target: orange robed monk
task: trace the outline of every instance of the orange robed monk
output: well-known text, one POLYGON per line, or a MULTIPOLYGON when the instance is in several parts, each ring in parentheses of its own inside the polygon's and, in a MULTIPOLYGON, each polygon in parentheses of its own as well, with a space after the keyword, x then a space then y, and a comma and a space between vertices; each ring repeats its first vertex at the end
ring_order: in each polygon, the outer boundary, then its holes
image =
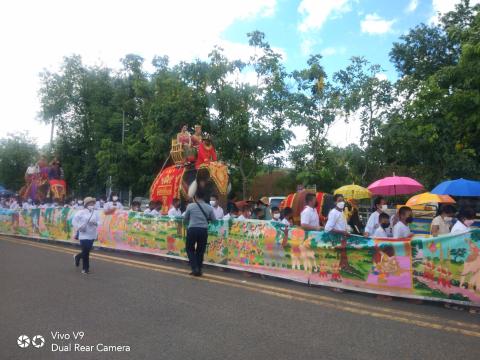
POLYGON ((196 163, 195 162, 195 166, 197 169, 203 164, 207 164, 212 161, 217 161, 217 157, 216 152, 211 142, 210 136, 207 134, 208 135, 204 136, 203 140, 199 146, 196 163))

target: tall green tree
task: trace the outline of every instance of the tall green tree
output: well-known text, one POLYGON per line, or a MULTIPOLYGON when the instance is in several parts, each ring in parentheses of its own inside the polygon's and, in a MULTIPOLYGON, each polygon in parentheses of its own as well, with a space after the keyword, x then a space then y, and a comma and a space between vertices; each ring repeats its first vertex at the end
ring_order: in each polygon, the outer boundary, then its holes
POLYGON ((248 184, 264 163, 269 162, 280 164, 281 158, 279 154, 284 150, 292 133, 287 127, 289 116, 288 100, 289 94, 286 82, 287 74, 281 60, 281 55, 272 50, 263 33, 257 31, 249 34, 249 45, 255 48, 255 54, 247 64, 238 61, 234 62, 228 61, 219 48, 210 54, 211 70, 211 92, 213 96, 211 104, 212 124, 215 136, 215 142, 223 158, 231 168, 234 175, 238 175, 241 180, 241 189, 244 197, 248 196, 248 184), (257 84, 251 84, 235 81, 224 81, 230 76, 240 73, 248 67, 256 73, 257 84))
POLYGON ((14 191, 18 191, 25 183, 24 175, 27 167, 35 163, 38 159, 38 149, 34 140, 24 133, 20 133, 16 134, 11 134, 4 138, 0 139, 0 184, 10 190, 14 191))

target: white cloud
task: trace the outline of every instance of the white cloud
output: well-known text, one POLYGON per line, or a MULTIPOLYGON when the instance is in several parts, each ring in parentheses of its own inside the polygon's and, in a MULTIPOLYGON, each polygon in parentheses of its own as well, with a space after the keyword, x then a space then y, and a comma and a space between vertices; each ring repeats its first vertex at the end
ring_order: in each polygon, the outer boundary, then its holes
POLYGON ((304 17, 298 28, 301 32, 306 32, 312 30, 319 30, 328 19, 334 19, 340 17, 342 13, 350 11, 351 9, 349 0, 302 0, 298 8, 298 12, 304 17))
POLYGON ((74 53, 80 54, 87 64, 101 63, 113 67, 118 67, 120 58, 129 53, 140 54, 149 63, 153 55, 168 55, 173 63, 194 58, 205 58, 215 44, 220 44, 230 57, 249 56, 246 45, 227 41, 222 38, 222 33, 235 22, 260 17, 272 17, 276 8, 276 0, 208 0, 200 1, 178 0, 174 1, 140 0, 134 2, 127 0, 117 0, 112 7, 112 2, 93 0, 74 1, 54 0, 17 0, 0 2, 2 46, 4 56, 0 57, 0 96, 2 100, 0 137, 9 132, 29 130, 44 144, 49 138, 49 128, 34 120, 39 109, 37 94, 39 84, 38 74, 44 67, 56 69, 64 56, 74 53))
POLYGON ((328 48, 324 48, 321 52, 322 56, 326 57, 329 56, 345 54, 347 49, 345 48, 347 47, 326 47, 328 48))
POLYGON ((418 6, 419 2, 419 0, 410 0, 410 1, 405 11, 409 13, 414 12, 418 6))
POLYGON ((383 73, 378 73, 374 76, 379 80, 381 81, 385 80, 388 80, 388 78, 386 74, 382 72, 383 73))
POLYGON ((371 14, 367 14, 361 22, 361 31, 365 33, 372 34, 382 34, 390 32, 393 24, 394 24, 395 20, 386 20, 381 18, 378 14, 375 13, 371 14))
MULTIPOLYGON (((455 5, 456 5, 462 0, 432 0, 432 5, 433 13, 429 20, 430 23, 438 23, 439 21, 438 17, 440 12, 440 14, 444 14, 455 9, 455 5)), ((470 6, 472 6, 480 3, 480 0, 470 0, 470 6)))
POLYGON ((301 43, 301 53, 305 56, 312 54, 313 50, 313 48, 316 44, 317 43, 313 40, 311 39, 304 39, 301 43))

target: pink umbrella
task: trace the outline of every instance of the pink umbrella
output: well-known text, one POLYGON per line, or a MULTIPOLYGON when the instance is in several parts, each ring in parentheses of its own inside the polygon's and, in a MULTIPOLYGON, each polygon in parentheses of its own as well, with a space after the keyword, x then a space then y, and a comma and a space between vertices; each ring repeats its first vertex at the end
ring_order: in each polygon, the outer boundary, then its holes
POLYGON ((398 195, 411 194, 424 189, 422 184, 415 180, 411 178, 407 177, 395 176, 395 174, 392 176, 383 178, 374 182, 367 187, 375 195, 381 195, 394 196, 398 195))

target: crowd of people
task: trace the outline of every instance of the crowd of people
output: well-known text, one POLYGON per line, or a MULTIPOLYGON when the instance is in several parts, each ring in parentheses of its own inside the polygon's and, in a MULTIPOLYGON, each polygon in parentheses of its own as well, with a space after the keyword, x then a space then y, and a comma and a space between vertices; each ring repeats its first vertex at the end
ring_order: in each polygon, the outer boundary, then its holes
MULTIPOLYGON (((305 206, 300 215, 300 226, 306 231, 325 231, 344 235, 353 234, 379 238, 407 238, 413 235, 409 226, 413 219, 413 213, 411 208, 407 206, 401 206, 392 216, 385 198, 380 196, 374 199, 372 212, 369 216, 363 231, 359 230, 364 227, 351 221, 352 213, 346 210, 351 201, 347 202, 341 194, 334 195, 335 206, 330 210, 325 223, 321 224, 320 218, 316 208, 317 202, 315 194, 307 194, 305 200, 305 206)), ((227 220, 231 219, 246 220, 252 219, 276 222, 289 226, 293 226, 293 209, 288 207, 281 209, 275 206, 270 207, 268 197, 263 197, 256 201, 238 201, 232 196, 229 200, 225 209, 220 204, 218 196, 212 195, 209 202, 216 220, 227 220)), ((431 235, 435 236, 468 231, 475 219, 475 211, 469 207, 463 207, 457 212, 454 206, 447 204, 439 207, 437 215, 431 223, 431 235)), ((58 203, 47 199, 43 201, 21 200, 19 196, 0 197, 0 209, 22 210, 57 208, 66 207, 76 209, 84 209, 86 205, 81 198, 71 200, 65 203, 58 203)), ((110 211, 114 209, 128 209, 121 204, 118 193, 112 192, 108 198, 95 199, 94 209, 110 211)), ((161 201, 150 201, 146 209, 142 211, 142 204, 138 201, 133 201, 129 210, 141 212, 146 215, 155 216, 163 215, 161 201)), ((167 213, 168 217, 184 217, 185 213, 181 209, 181 200, 175 197, 167 213)))
MULTIPOLYGON (((293 226, 294 213, 291 207, 280 208, 275 206, 271 207, 268 197, 263 197, 256 201, 236 201, 235 197, 231 195, 225 210, 221 207, 219 199, 215 194, 210 197, 209 203, 205 202, 205 194, 200 189, 186 207, 185 212, 181 210, 181 200, 175 197, 167 214, 171 218, 182 218, 187 226, 186 250, 192 270, 191 275, 202 276, 203 257, 208 237, 208 225, 210 221, 231 219, 246 220, 253 219, 280 223, 286 226, 293 226)), ((360 223, 352 223, 352 218, 358 216, 358 212, 352 211, 352 201, 346 201, 341 193, 334 196, 334 206, 329 212, 326 220, 322 225, 317 208, 316 194, 308 193, 305 198, 305 206, 300 215, 300 226, 307 231, 325 231, 347 237, 352 233, 366 237, 385 238, 409 238, 413 235, 409 226, 413 219, 413 210, 407 206, 402 206, 392 215, 385 198, 381 197, 375 198, 373 204, 374 208, 362 232, 358 229, 363 228, 360 223)), ((76 267, 82 262, 82 273, 89 274, 89 253, 97 236, 100 219, 98 209, 108 213, 124 209, 117 192, 112 192, 108 199, 88 197, 84 199, 76 199, 64 204, 47 201, 39 203, 30 199, 24 202, 17 196, 0 199, 0 208, 14 210, 42 209, 64 207, 78 209, 71 221, 76 231, 75 237, 80 241, 81 252, 73 257, 76 267)), ((469 230, 475 219, 475 211, 469 207, 463 207, 458 211, 451 205, 443 205, 438 209, 438 213, 431 223, 431 236, 462 233, 469 230)), ((140 212, 149 216, 162 216, 162 205, 161 201, 150 201, 147 208, 142 211, 142 204, 138 201, 133 201, 129 210, 140 212)))

